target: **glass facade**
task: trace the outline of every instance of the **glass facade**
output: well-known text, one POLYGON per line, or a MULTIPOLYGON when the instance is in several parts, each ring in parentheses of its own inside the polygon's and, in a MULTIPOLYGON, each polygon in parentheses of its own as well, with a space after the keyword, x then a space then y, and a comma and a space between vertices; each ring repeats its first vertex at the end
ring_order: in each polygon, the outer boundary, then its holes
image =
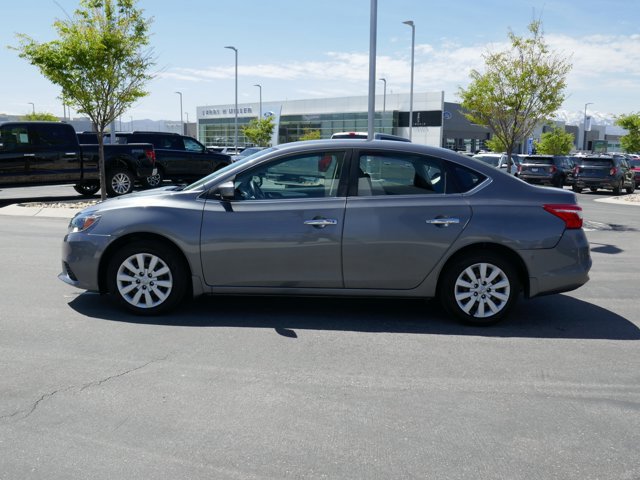
MULTIPOLYGON (((310 132, 319 131, 321 139, 329 139, 333 133, 348 131, 355 131, 368 132, 368 113, 339 113, 288 115, 280 116, 278 131, 278 143, 287 143, 297 141, 310 132)), ((203 119, 199 120, 198 139, 207 146, 223 147, 234 146, 234 118, 203 119)), ((387 112, 376 112, 374 120, 374 130, 381 133, 396 134, 395 130, 398 125, 399 113, 389 111, 387 112)), ((243 147, 250 146, 247 138, 243 134, 243 129, 254 117, 238 117, 238 146, 243 147)))
MULTIPOLYGON (((217 118, 215 119, 200 119, 198 125, 198 138, 201 143, 208 147, 214 146, 217 147, 224 147, 235 146, 235 118, 217 118)), ((247 146, 247 139, 243 134, 243 126, 248 125, 252 118, 246 117, 238 117, 238 146, 242 147, 247 146)))

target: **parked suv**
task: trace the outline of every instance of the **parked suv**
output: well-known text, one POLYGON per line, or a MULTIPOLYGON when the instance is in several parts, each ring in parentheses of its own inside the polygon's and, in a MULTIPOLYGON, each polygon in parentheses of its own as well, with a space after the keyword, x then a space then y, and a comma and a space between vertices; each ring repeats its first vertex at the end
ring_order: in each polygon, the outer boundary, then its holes
POLYGON ((635 186, 636 188, 640 188, 640 159, 637 159, 633 158, 628 160, 635 177, 635 186))
POLYGON ((573 182, 573 174, 574 164, 572 158, 565 156, 543 155, 530 155, 523 157, 518 168, 518 175, 522 180, 533 184, 548 185, 561 188, 565 185, 571 185, 573 182))
POLYGON ((579 193, 585 188, 589 188, 593 193, 600 189, 606 189, 613 190, 614 195, 619 195, 623 189, 629 194, 633 193, 635 189, 635 184, 634 173, 629 164, 627 159, 623 156, 617 156, 599 155, 597 156, 575 157, 574 180, 573 191, 579 193))
POLYGON ((231 163, 231 156, 213 151, 208 149, 194 138, 174 133, 134 131, 130 133, 116 133, 117 143, 151 143, 154 147, 156 157, 157 175, 145 178, 142 183, 147 187, 153 187, 160 186, 165 179, 177 182, 191 182, 199 179, 231 163))

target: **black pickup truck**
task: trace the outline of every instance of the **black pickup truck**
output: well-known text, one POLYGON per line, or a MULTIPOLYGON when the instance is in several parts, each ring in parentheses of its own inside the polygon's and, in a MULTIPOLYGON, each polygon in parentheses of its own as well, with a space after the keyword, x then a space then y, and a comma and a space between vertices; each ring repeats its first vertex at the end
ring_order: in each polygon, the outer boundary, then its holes
MULTIPOLYGON (((0 124, 0 187, 64 184, 74 184, 74 189, 83 196, 91 196, 100 189, 98 145, 81 145, 72 126, 62 122, 7 122, 0 124)), ((136 182, 156 174, 155 153, 151 144, 130 144, 128 145, 105 145, 105 158, 106 188, 108 196, 117 196, 131 192, 136 182)))
MULTIPOLYGON (((224 154, 210 151, 194 138, 176 133, 148 131, 135 131, 131 132, 119 132, 115 134, 117 143, 121 144, 144 143, 149 143, 153 145, 156 157, 157 174, 142 179, 142 185, 149 188, 160 186, 165 179, 175 182, 193 182, 231 163, 231 156, 224 154)), ((93 143, 97 142, 97 137, 94 133, 93 143)), ((89 138, 79 134, 80 138, 89 138)))

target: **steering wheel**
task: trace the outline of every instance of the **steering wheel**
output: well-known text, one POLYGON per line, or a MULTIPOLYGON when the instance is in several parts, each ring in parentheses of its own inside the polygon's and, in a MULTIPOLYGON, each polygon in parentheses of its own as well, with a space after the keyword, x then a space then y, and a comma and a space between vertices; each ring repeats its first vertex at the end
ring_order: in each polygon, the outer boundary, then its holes
POLYGON ((244 200, 259 199, 265 199, 265 194, 261 189, 259 185, 258 181, 255 180, 255 177, 251 177, 241 183, 237 188, 241 198, 244 200))

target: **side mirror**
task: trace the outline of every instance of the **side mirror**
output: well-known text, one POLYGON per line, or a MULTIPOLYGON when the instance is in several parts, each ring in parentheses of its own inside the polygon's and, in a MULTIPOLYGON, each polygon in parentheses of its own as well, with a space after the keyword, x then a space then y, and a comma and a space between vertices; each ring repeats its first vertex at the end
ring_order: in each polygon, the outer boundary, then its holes
POLYGON ((235 186, 233 181, 228 181, 219 185, 214 194, 224 200, 233 200, 235 197, 235 186))

